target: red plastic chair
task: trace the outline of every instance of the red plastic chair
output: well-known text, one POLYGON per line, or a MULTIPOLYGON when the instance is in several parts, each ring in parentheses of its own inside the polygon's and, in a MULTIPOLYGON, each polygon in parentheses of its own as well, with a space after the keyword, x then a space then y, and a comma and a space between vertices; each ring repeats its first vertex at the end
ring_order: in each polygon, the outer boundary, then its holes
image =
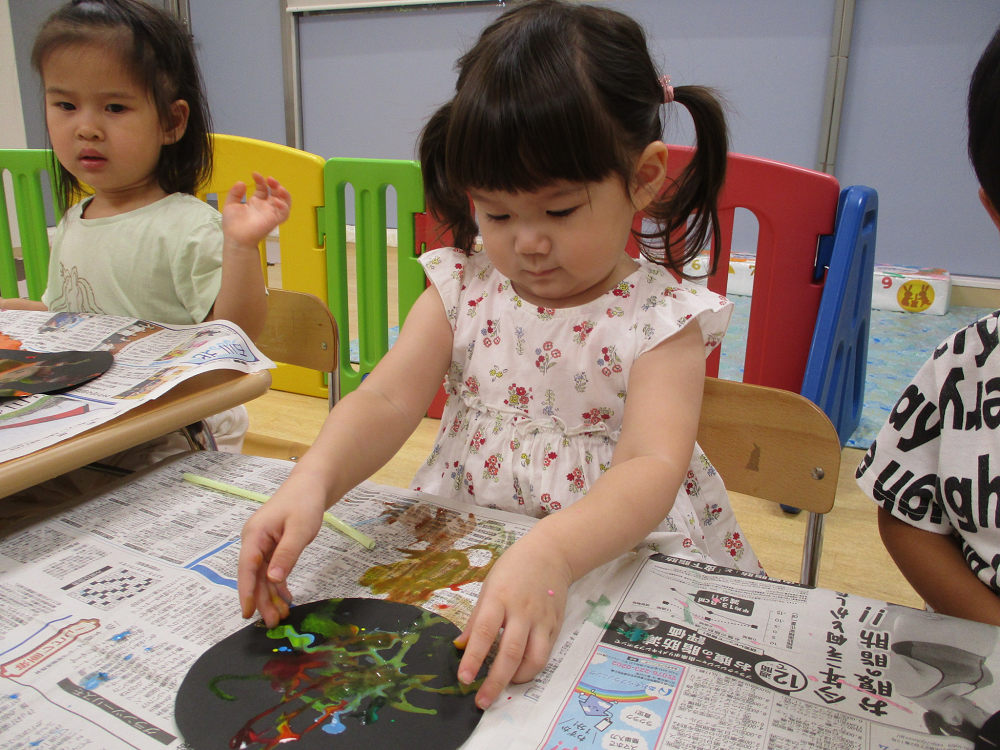
MULTIPOLYGON (((719 218, 721 237, 718 268, 728 269, 736 207, 748 209, 756 216, 759 226, 754 286, 746 347, 743 382, 775 387, 796 392, 801 390, 824 284, 823 276, 815 271, 819 236, 834 233, 840 187, 834 176, 778 162, 734 153, 729 153, 726 180, 719 202, 719 218)), ((669 146, 668 177, 675 179, 690 162, 694 151, 693 147, 669 146)), ((718 273, 708 279, 708 287, 717 293, 726 294, 729 273, 718 273)), ((715 353, 708 361, 708 375, 717 377, 719 358, 715 353)), ((633 236, 626 250, 635 258, 638 254, 638 245, 633 236)), ((641 229, 641 216, 637 215, 635 229, 641 229)))

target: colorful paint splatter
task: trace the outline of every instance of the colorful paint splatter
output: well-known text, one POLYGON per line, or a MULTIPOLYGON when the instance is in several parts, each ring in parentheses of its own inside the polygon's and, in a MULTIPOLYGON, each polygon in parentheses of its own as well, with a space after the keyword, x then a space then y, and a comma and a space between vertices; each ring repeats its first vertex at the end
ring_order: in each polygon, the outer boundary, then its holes
POLYGON ((285 623, 267 631, 266 637, 275 641, 274 656, 265 663, 260 674, 218 676, 209 681, 209 690, 224 701, 238 701, 226 688, 226 683, 249 680, 269 681, 271 690, 280 697, 274 705, 249 719, 229 741, 229 748, 269 750, 298 740, 317 729, 329 734, 339 734, 379 722, 383 711, 390 708, 413 714, 436 714, 436 709, 411 704, 410 695, 416 692, 458 696, 474 693, 479 683, 464 687, 451 677, 443 688, 428 685, 440 676, 435 674, 411 674, 406 670, 411 650, 454 649, 448 637, 428 635, 426 630, 447 620, 418 609, 414 620, 397 632, 359 627, 340 607, 341 603, 365 602, 385 606, 381 601, 333 599, 323 603, 304 617, 299 628, 285 623))
POLYGON ((375 595, 384 595, 390 601, 419 605, 428 601, 436 591, 447 588, 456 591, 464 584, 484 581, 492 566, 503 551, 514 542, 513 534, 498 529, 496 540, 455 550, 455 543, 476 529, 476 519, 472 513, 465 517, 459 513, 440 508, 433 511, 426 505, 418 504, 404 508, 391 507, 386 513, 388 524, 399 523, 410 528, 417 540, 407 548, 396 548, 407 558, 390 564, 374 566, 366 571, 359 580, 360 584, 369 588, 375 595), (467 553, 473 550, 484 550, 490 554, 490 560, 482 566, 474 566, 467 553))

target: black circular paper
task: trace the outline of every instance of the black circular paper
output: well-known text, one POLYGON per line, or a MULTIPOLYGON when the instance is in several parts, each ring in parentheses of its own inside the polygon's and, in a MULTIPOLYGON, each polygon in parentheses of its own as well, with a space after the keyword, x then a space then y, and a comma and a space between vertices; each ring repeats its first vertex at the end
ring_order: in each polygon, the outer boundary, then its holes
POLYGON ((78 386, 99 376, 108 370, 113 363, 113 355, 108 352, 93 352, 73 351, 46 353, 17 350, 0 350, 0 362, 7 360, 0 368, 0 396, 7 397, 51 393, 78 386), (10 362, 19 363, 13 366, 10 362))
POLYGON ((248 626, 211 647, 192 666, 178 691, 174 716, 185 741, 196 750, 243 750, 378 749, 452 750, 462 744, 475 728, 482 713, 474 704, 474 690, 463 695, 456 676, 461 655, 452 642, 461 633, 455 625, 416 606, 375 599, 332 599, 296 606, 276 629, 269 631, 262 623, 248 626), (407 706, 434 713, 412 712, 407 706))

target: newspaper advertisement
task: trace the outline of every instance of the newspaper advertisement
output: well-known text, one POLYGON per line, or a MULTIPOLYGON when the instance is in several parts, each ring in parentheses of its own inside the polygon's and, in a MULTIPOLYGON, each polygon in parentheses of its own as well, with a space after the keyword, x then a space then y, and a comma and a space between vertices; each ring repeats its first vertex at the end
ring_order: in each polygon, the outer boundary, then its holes
POLYGON ((811 589, 700 562, 656 555, 636 566, 607 623, 586 623, 549 686, 545 706, 534 712, 514 747, 550 750, 765 749, 836 748, 840 750, 884 750, 991 747, 974 743, 980 732, 994 732, 988 719, 1000 709, 1000 688, 992 679, 1000 664, 997 646, 999 628, 827 590, 811 589))
MULTIPOLYGON (((138 748, 145 750, 185 747, 174 722, 175 694, 189 667, 209 647, 248 624, 240 615, 235 580, 241 527, 258 506, 255 502, 182 481, 184 471, 265 494, 274 493, 294 463, 217 452, 198 452, 167 461, 43 521, 0 538, 0 747, 9 748, 101 749, 138 748)), ((533 518, 455 504, 440 498, 365 483, 334 506, 338 517, 377 540, 371 551, 324 525, 291 574, 288 584, 298 603, 331 597, 364 596, 410 602, 464 625, 493 560, 532 526, 533 518)))
POLYGON ((171 326, 122 317, 87 314, 4 310, 0 312, 0 359, 4 348, 41 352, 80 351, 109 351, 115 359, 111 368, 97 379, 64 393, 0 400, 0 462, 10 460, 49 446, 112 419, 163 394, 177 384, 200 373, 218 369, 233 369, 248 373, 275 367, 236 325, 223 320, 188 326, 171 326))

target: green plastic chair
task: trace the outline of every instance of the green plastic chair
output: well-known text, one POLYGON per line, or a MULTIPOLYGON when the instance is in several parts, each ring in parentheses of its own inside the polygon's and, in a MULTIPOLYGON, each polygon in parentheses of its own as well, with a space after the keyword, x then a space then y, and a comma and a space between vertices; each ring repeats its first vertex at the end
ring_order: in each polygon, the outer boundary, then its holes
POLYGON ((318 209, 320 246, 326 238, 328 303, 337 322, 339 334, 339 386, 336 397, 352 392, 388 351, 388 309, 386 219, 386 192, 390 185, 396 190, 398 218, 398 308, 400 325, 425 287, 424 271, 416 258, 415 231, 415 216, 424 212, 424 198, 420 166, 417 161, 338 158, 327 160, 324 170, 325 207, 318 209), (354 337, 350 328, 348 306, 347 256, 345 193, 347 184, 354 186, 355 206, 358 330, 354 337), (352 368, 349 342, 355 337, 359 339, 359 371, 352 368))
MULTIPOLYGON (((0 149, 0 173, 9 172, 12 178, 16 216, 29 298, 38 301, 46 289, 49 257, 49 245, 42 187, 43 173, 48 173, 51 165, 50 151, 42 149, 0 149)), ((5 184, 0 179, 0 252, 0 296, 7 298, 19 297, 11 228, 7 210, 7 198, 5 184)), ((56 205, 56 220, 61 219, 61 213, 56 205)))

